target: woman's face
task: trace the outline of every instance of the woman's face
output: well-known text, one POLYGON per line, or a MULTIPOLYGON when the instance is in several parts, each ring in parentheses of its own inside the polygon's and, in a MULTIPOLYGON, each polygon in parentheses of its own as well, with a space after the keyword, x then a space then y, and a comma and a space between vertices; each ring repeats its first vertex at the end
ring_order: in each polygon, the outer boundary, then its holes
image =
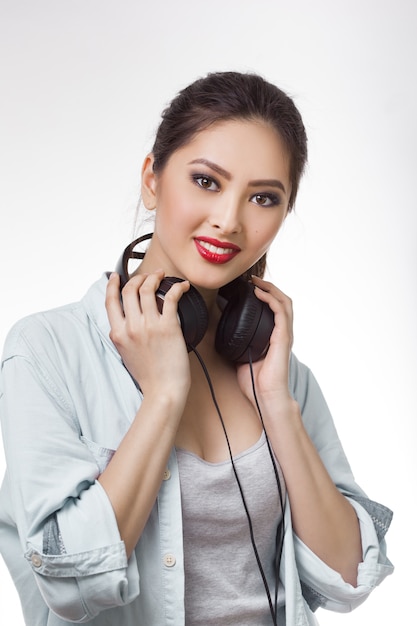
POLYGON ((147 207, 156 209, 155 232, 140 271, 146 272, 161 268, 169 275, 186 278, 199 289, 217 289, 243 273, 255 263, 268 249, 286 216, 290 195, 289 158, 283 142, 274 129, 263 122, 242 120, 220 122, 197 134, 190 142, 173 153, 161 173, 155 174, 152 169, 153 157, 149 156, 143 165, 142 196, 147 207))

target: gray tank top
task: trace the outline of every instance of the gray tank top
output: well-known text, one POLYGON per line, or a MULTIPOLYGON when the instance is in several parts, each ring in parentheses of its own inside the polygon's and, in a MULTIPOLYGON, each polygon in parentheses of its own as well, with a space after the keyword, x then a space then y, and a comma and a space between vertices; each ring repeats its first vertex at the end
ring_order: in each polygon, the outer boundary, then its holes
MULTIPOLYGON (((185 609, 187 626, 271 626, 272 620, 267 597, 250 538, 248 521, 230 460, 219 463, 210 463, 185 450, 177 449, 182 498, 185 572, 185 609)), ((275 593, 275 570, 274 564, 277 526, 282 522, 282 513, 276 480, 264 432, 258 442, 250 448, 233 458, 253 525, 255 541, 273 601, 275 593)), ((283 590, 280 586, 279 595, 280 615, 278 619, 281 624, 284 607, 283 590)), ((285 488, 282 474, 278 465, 281 487, 285 498, 285 488)))

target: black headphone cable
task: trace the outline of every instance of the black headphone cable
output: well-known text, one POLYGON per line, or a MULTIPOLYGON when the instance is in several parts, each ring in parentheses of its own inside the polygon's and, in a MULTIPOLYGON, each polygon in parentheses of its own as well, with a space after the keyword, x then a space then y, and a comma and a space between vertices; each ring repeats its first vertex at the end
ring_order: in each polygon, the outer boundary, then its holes
POLYGON ((272 619, 274 626, 277 626, 277 608, 279 577, 279 570, 283 546, 284 528, 284 504, 282 491, 278 471, 269 439, 266 432, 262 415, 256 393, 250 347, 249 348, 249 363, 253 390, 255 401, 265 436, 278 487, 278 491, 282 514, 282 522, 277 526, 276 545, 275 572, 275 595, 273 604, 267 580, 259 555, 255 540, 253 526, 241 483, 236 468, 234 461, 230 443, 221 412, 217 400, 209 373, 205 364, 201 356, 194 346, 190 346, 190 348, 197 358, 202 368, 208 383, 212 398, 223 429, 235 478, 237 483, 248 522, 251 541, 258 567, 265 589, 272 619))

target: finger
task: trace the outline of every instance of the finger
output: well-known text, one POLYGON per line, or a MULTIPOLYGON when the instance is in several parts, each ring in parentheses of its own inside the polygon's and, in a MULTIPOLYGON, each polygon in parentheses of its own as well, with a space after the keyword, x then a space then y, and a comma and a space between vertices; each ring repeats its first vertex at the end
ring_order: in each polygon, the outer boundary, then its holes
POLYGON ((106 289, 105 304, 110 325, 113 326, 123 320, 124 316, 120 300, 120 276, 115 272, 110 275, 106 289))
POLYGON ((256 276, 252 276, 252 283, 263 291, 273 294, 277 299, 284 300, 289 300, 289 297, 281 290, 274 284, 261 278, 256 276))
POLYGON ((183 281, 174 283, 169 289, 166 294, 164 300, 164 304, 162 313, 168 316, 173 315, 177 316, 179 302, 182 297, 190 288, 190 284, 188 280, 183 280, 183 281))
POLYGON ((276 338, 279 342, 286 337, 286 343, 292 346, 293 340, 293 316, 292 301, 279 290, 272 285, 274 293, 267 292, 255 285, 255 294, 259 299, 267 304, 274 314, 275 322, 275 326, 273 334, 271 336, 271 343, 273 343, 276 338))
POLYGON ((125 317, 131 318, 134 316, 139 316, 142 312, 139 292, 147 278, 148 274, 138 274, 129 279, 129 280, 123 288, 122 293, 123 308, 125 317))
POLYGON ((292 301, 286 294, 273 284, 258 277, 253 277, 253 283, 255 287, 255 293, 258 298, 270 304, 271 308, 275 311, 274 300, 278 302, 284 307, 287 314, 292 314, 293 307, 292 305, 292 301))
POLYGON ((287 314, 292 314, 292 303, 291 299, 281 292, 268 292, 257 286, 255 286, 254 292, 257 298, 266 303, 267 303, 274 312, 283 311, 287 314))
POLYGON ((141 285, 139 290, 140 306, 143 313, 150 319, 159 317, 159 311, 157 303, 157 291, 164 276, 163 270, 156 270, 155 272, 149 273, 141 285))

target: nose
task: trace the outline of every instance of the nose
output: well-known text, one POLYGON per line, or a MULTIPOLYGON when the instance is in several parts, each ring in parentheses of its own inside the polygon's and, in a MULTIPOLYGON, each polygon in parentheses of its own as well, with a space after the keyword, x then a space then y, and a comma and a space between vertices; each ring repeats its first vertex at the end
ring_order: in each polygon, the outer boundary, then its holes
POLYGON ((236 234, 241 232, 242 228, 242 208, 238 200, 229 197, 215 203, 209 216, 209 221, 211 226, 224 234, 236 234))

